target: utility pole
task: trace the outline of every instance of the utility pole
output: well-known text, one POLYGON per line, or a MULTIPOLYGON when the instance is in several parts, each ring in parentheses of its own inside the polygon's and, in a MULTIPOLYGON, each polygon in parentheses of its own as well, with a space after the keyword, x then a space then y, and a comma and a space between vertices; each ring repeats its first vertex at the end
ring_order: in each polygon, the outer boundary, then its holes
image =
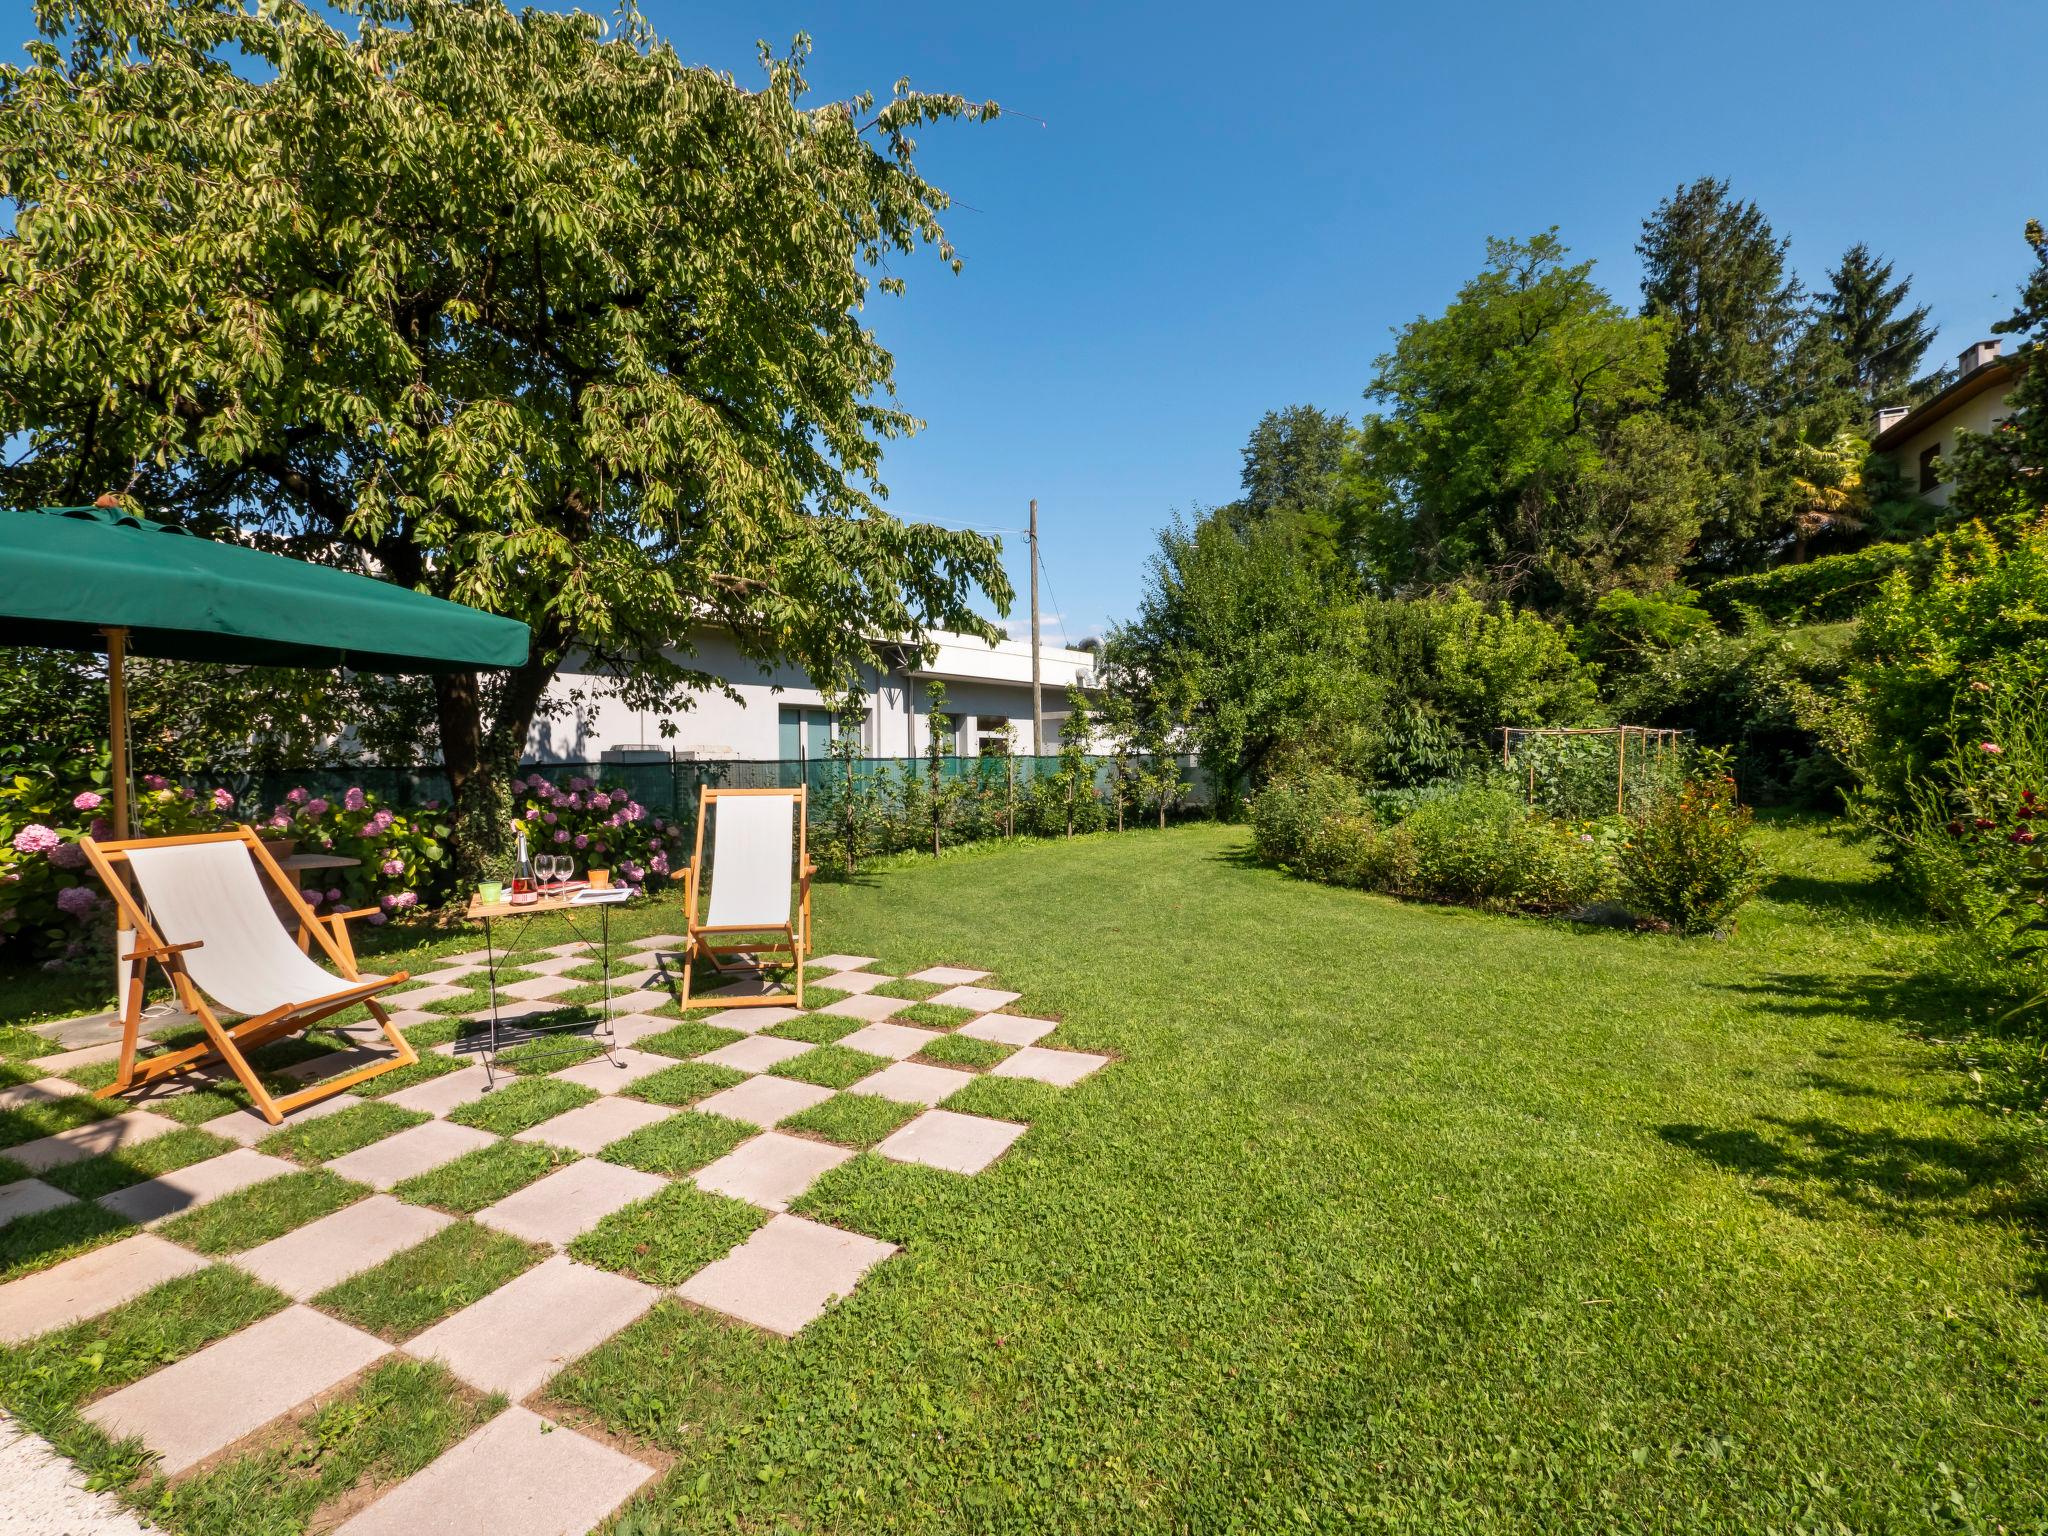
POLYGON ((1031 639, 1031 671, 1034 729, 1033 742, 1034 756, 1044 755, 1040 649, 1039 568, 1038 545, 1037 506, 1035 498, 1030 501, 1028 533, 1030 569, 1031 639))

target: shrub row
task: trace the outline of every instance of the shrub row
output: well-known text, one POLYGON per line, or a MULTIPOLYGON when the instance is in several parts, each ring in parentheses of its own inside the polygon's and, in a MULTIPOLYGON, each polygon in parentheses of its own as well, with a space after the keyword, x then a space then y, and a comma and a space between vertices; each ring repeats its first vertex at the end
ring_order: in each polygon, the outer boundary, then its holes
POLYGON ((1746 608, 1775 623, 1796 620, 1820 622, 1851 618, 1875 596, 1882 580, 1893 571, 1909 565, 1913 558, 1911 545, 1878 542, 1856 551, 1824 557, 1755 574, 1730 577, 1710 583, 1701 593, 1702 604, 1722 623, 1736 623, 1746 608))

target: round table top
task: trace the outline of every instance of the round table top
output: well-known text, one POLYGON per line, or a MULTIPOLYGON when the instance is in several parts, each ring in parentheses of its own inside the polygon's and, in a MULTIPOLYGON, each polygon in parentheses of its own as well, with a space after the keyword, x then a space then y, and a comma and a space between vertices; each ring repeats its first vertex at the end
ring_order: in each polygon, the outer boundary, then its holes
POLYGON ((362 861, 356 858, 330 854, 301 853, 292 855, 281 861, 283 867, 290 870, 315 870, 359 866, 362 861))

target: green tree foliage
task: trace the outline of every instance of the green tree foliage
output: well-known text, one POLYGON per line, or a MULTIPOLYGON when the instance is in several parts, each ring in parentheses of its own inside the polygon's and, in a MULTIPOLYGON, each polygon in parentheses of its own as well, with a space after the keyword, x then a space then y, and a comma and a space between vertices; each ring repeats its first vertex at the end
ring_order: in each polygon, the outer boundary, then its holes
POLYGON ((1353 436, 1347 420, 1304 404, 1265 413, 1242 449, 1241 498, 1228 509, 1240 531, 1261 522, 1285 519, 1299 524, 1302 556, 1320 564, 1336 564, 1344 534, 1344 463, 1353 436))
POLYGON ((2048 342, 2048 235, 2037 220, 2029 220, 2024 230, 2031 261, 2015 314, 1993 328, 1999 333, 2025 338, 2024 364, 2008 401, 2010 416, 1991 435, 1966 435, 1953 460, 1954 484, 1949 505, 1958 516, 1980 520, 1994 528, 2019 529, 2037 521, 2048 508, 2048 479, 2040 471, 2048 462, 2048 370, 2038 363, 2048 342))
POLYGON ((1550 608, 1585 608, 1614 586, 1659 586, 1668 581, 1694 536, 1699 480, 1689 442, 1645 409, 1655 402, 1666 373, 1666 322, 1629 315, 1593 281, 1591 262, 1572 263, 1553 231, 1529 240, 1490 240, 1486 267, 1439 317, 1411 322, 1379 362, 1367 395, 1384 409, 1364 422, 1349 491, 1357 506, 1359 561, 1374 588, 1393 593, 1462 580, 1480 581, 1489 592, 1550 608))
POLYGON ((918 638, 928 626, 986 631, 970 600, 977 589, 1008 603, 996 547, 978 536, 896 521, 876 501, 882 445, 918 424, 890 401, 893 364, 862 311, 892 258, 928 244, 957 266, 940 224, 947 198, 916 170, 914 131, 934 121, 994 116, 995 106, 909 91, 807 107, 806 42, 767 66, 761 89, 686 63, 628 7, 612 27, 586 13, 513 12, 498 0, 341 0, 335 4, 77 0, 45 8, 28 64, 0 69, 0 190, 16 213, 0 252, 3 427, 27 445, 0 483, 15 503, 79 501, 105 489, 192 526, 221 528, 528 621, 535 635, 530 663, 504 677, 448 676, 435 684, 439 744, 459 801, 465 848, 487 849, 510 809, 505 784, 560 661, 577 647, 638 707, 676 707, 708 677, 663 657, 699 619, 725 623, 750 655, 789 657, 825 679, 845 674, 866 634, 918 638))
POLYGON ((1876 256, 1860 241, 1845 252, 1839 265, 1829 273, 1829 286, 1820 303, 1820 323, 1839 360, 1838 386, 1855 394, 1868 414, 1880 406, 1905 401, 1935 332, 1928 322, 1931 311, 1926 304, 1907 308, 1911 276, 1894 279, 1894 264, 1876 256))

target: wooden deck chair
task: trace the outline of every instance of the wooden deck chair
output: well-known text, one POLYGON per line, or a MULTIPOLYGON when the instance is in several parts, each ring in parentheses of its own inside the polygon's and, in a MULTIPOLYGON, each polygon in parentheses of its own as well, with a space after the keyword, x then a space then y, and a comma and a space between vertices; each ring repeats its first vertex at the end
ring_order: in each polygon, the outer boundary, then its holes
MULTIPOLYGON (((681 1010, 692 1007, 693 968, 701 960, 719 977, 765 973, 760 956, 789 953, 795 972, 794 1006, 802 1007, 804 960, 810 948, 810 882, 816 868, 808 862, 806 836, 807 791, 802 786, 788 789, 701 789, 693 853, 684 879, 686 941, 681 1010), (713 822, 713 853, 708 910, 698 920, 705 878, 704 847, 706 822, 713 822), (793 870, 800 895, 793 915, 791 893, 793 870), (751 964, 730 964, 731 956, 752 956, 751 964), (736 935, 762 936, 741 942, 736 935)), ((789 1005, 789 994, 765 992, 759 996, 701 998, 693 1005, 728 1007, 789 1005)))
POLYGON ((406 973, 365 977, 359 973, 344 922, 376 909, 316 916, 249 826, 224 833, 102 842, 83 837, 78 844, 132 925, 136 943, 126 961, 118 1077, 97 1095, 104 1098, 224 1059, 267 1122, 279 1124, 285 1113, 419 1059, 374 995, 408 979, 406 973), (369 1009, 397 1054, 298 1092, 272 1098, 244 1053, 307 1028, 360 1002, 369 1009), (147 966, 161 963, 185 1008, 201 1021, 205 1042, 137 1061, 147 966), (262 881, 267 875, 300 923, 296 942, 281 922, 262 881), (312 941, 341 974, 329 974, 309 954, 312 941), (242 1020, 225 1027, 213 1004, 242 1020), (134 876, 135 891, 121 875, 122 864, 134 876))

